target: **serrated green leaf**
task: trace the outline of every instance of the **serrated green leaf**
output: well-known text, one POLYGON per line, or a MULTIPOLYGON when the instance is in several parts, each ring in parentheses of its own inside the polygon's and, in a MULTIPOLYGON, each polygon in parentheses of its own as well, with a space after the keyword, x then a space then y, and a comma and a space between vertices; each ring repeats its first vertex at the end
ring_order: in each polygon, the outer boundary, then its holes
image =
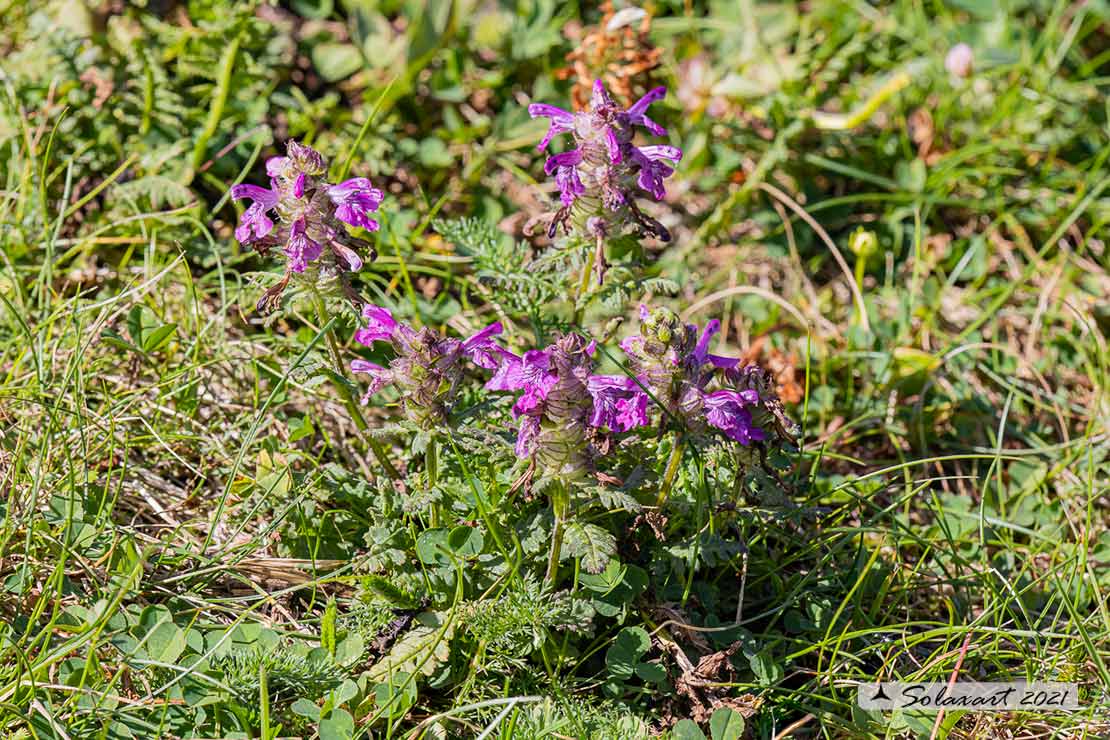
POLYGON ((449 658, 449 645, 453 632, 453 625, 444 630, 443 626, 444 614, 437 612, 424 612, 416 617, 417 625, 408 632, 395 644, 388 654, 371 667, 366 675, 371 680, 377 682, 387 681, 389 675, 398 671, 402 671, 430 676, 449 658))
POLYGON ((604 570, 616 552, 616 541, 614 536, 609 532, 594 524, 571 521, 566 527, 562 552, 563 558, 582 557, 582 566, 588 573, 595 574, 604 570))

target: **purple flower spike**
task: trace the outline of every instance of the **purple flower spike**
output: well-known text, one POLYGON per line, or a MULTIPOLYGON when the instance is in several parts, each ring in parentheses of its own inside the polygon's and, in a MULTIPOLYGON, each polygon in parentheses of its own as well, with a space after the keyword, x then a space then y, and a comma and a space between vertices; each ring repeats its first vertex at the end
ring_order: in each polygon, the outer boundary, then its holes
POLYGON ((364 345, 370 346, 376 341, 391 341, 398 324, 388 309, 373 305, 365 305, 361 316, 368 321, 367 326, 356 331, 355 340, 364 345))
POLYGON ((231 194, 234 199, 249 199, 254 202, 244 211, 241 217, 239 226, 235 229, 235 236, 242 244, 248 244, 267 236, 274 229, 274 223, 266 214, 278 204, 279 200, 278 194, 269 189, 254 185, 246 184, 239 184, 232 187, 231 194))
POLYGON ((365 258, 372 260, 376 256, 370 243, 351 235, 344 223, 375 230, 379 224, 367 214, 380 206, 384 195, 364 178, 354 178, 334 186, 324 180, 328 165, 323 156, 313 148, 291 140, 286 143, 286 155, 268 158, 265 165, 270 181, 270 189, 254 185, 235 185, 230 194, 237 199, 249 198, 254 201, 243 214, 234 236, 242 243, 253 246, 263 256, 277 246, 286 258, 286 274, 283 280, 267 292, 257 304, 261 312, 280 305, 280 295, 292 276, 303 276, 300 280, 319 281, 339 277, 342 285, 344 273, 361 269, 365 258), (315 269, 308 270, 309 263, 315 263, 315 269))
POLYGON ((323 251, 323 246, 306 235, 306 220, 302 217, 293 223, 290 236, 286 246, 283 250, 288 259, 289 269, 300 274, 305 271, 308 262, 314 261, 320 257, 323 251))
POLYGON ((427 430, 440 430, 451 421, 450 416, 459 386, 465 376, 467 359, 483 369, 493 369, 507 357, 516 357, 495 344, 494 337, 503 331, 500 322, 492 323, 466 340, 443 336, 429 328, 414 329, 397 321, 389 310, 381 306, 368 305, 362 310, 366 324, 354 334, 357 341, 368 346, 378 342, 389 342, 396 356, 386 369, 361 359, 351 369, 371 374, 372 379, 367 398, 388 383, 398 391, 407 419, 427 430))
POLYGON ((573 114, 551 105, 535 104, 529 106, 530 115, 550 117, 552 124, 538 148, 544 150, 556 134, 571 133, 574 139, 574 148, 549 158, 545 164, 545 174, 554 174, 562 205, 549 230, 551 237, 558 223, 569 229, 572 222, 578 229, 593 219, 596 228, 598 218, 604 223, 591 234, 620 234, 622 226, 632 226, 640 233, 652 234, 667 242, 669 235, 662 225, 644 214, 635 204, 636 186, 660 200, 665 196, 664 180, 675 172, 673 165, 681 159, 682 151, 675 146, 661 145, 639 147, 633 143, 635 127, 642 126, 655 135, 663 135, 667 132, 644 113, 651 104, 665 96, 667 89, 660 87, 654 89, 626 110, 616 104, 599 79, 594 84, 589 109, 573 114), (584 195, 589 211, 581 211, 584 195), (573 219, 569 218, 572 208, 576 208, 573 219))
POLYGON ((639 382, 680 429, 697 433, 718 430, 730 439, 745 445, 766 441, 772 432, 779 442, 791 439, 795 430, 775 392, 775 380, 771 374, 753 365, 740 369, 740 359, 716 356, 709 352, 710 341, 720 330, 720 322, 714 318, 700 332, 695 325, 683 323, 677 315, 665 308, 650 310, 640 307, 641 334, 624 339, 620 345, 628 356, 630 367, 639 382))
POLYGON ((327 188, 327 193, 336 206, 335 216, 342 222, 355 226, 360 226, 374 232, 379 228, 379 223, 367 214, 377 210, 384 197, 383 192, 373 187, 367 178, 358 177, 349 179, 339 184, 327 188))

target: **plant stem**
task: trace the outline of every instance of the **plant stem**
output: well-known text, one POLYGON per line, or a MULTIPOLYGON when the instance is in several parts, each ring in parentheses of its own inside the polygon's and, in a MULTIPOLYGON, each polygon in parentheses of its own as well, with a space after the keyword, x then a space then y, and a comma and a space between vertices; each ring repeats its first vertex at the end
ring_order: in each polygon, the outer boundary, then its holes
POLYGON ((676 440, 670 454, 664 474, 664 478, 656 501, 656 507, 661 507, 666 501, 673 486, 674 481, 681 463, 685 447, 685 437, 679 436, 676 440))
MULTIPOLYGON (((362 413, 358 402, 353 396, 346 383, 336 381, 334 385, 342 397, 346 409, 359 432, 366 441, 387 475, 394 480, 400 480, 401 476, 391 462, 379 441, 365 434, 369 427, 362 413)), ((341 378, 346 378, 342 357, 334 331, 329 328, 325 334, 335 372, 341 378)), ((319 292, 314 290, 313 295, 318 320, 322 327, 328 325, 327 312, 324 301, 319 292)))
MULTIPOLYGON (((438 478, 438 460, 437 439, 433 434, 427 444, 425 451, 425 468, 426 484, 429 492, 436 486, 438 478)), ((438 527, 439 521, 439 501, 432 504, 430 515, 430 523, 432 528, 438 527)))
POLYGON ((551 501, 554 523, 547 570, 545 577, 545 582, 553 586, 557 578, 567 512, 569 505, 569 491, 564 483, 560 483, 556 492, 551 494, 551 501))
POLYGON ((586 263, 585 262, 575 297, 575 323, 580 324, 584 313, 585 305, 580 305, 589 288, 589 283, 595 261, 596 249, 589 253, 586 263))

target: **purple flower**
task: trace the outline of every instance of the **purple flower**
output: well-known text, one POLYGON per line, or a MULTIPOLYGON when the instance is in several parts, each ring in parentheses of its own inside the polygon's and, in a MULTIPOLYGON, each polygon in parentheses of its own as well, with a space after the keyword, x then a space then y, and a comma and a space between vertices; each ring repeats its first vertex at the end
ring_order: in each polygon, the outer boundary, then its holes
POLYGON ((488 390, 511 391, 523 389, 532 386, 542 386, 548 384, 554 376, 550 369, 551 360, 549 352, 542 350, 529 350, 522 357, 505 351, 494 375, 485 386, 488 390))
POLYGON ((674 170, 666 161, 678 162, 682 156, 681 150, 672 146, 647 146, 633 149, 632 156, 640 166, 637 182, 642 189, 652 194, 657 200, 661 200, 665 195, 663 180, 673 174, 674 170))
POLYGON ((740 363, 738 358, 728 358, 708 353, 708 346, 713 336, 720 331, 720 321, 712 318, 705 326, 694 348, 687 356, 688 363, 697 368, 708 363, 719 369, 729 369, 734 368, 740 363))
POLYGON ((607 428, 616 432, 627 432, 634 428, 647 425, 648 396, 641 390, 634 379, 626 376, 594 375, 588 379, 587 387, 593 399, 593 414, 589 423, 594 427, 607 428))
POLYGON ((681 160, 682 152, 677 147, 666 145, 638 147, 632 143, 635 126, 641 126, 659 137, 667 132, 646 115, 647 107, 666 96, 665 87, 655 88, 627 109, 620 109, 598 79, 594 86, 589 109, 575 114, 548 104, 533 104, 527 109, 533 118, 548 117, 551 125, 538 148, 544 151, 555 135, 569 133, 574 137, 575 148, 549 158, 545 164, 545 174, 554 175, 559 188, 562 207, 552 224, 551 235, 558 223, 568 224, 572 208, 577 208, 573 218, 579 229, 587 220, 600 218, 606 221, 606 233, 615 233, 619 225, 630 225, 666 240, 670 238, 661 224, 646 216, 635 206, 635 193, 631 183, 658 199, 665 196, 663 181, 674 172, 673 164, 681 160))
POLYGON ((366 326, 356 331, 355 340, 369 347, 376 341, 391 341, 394 332, 397 328, 398 324, 388 309, 368 304, 363 309, 362 316, 367 322, 366 326))
POLYGON ((494 322, 462 343, 462 352, 467 357, 477 366, 491 371, 498 367, 507 351, 497 345, 493 337, 501 334, 503 327, 501 322, 494 322))
POLYGON ((490 390, 521 392, 511 410, 519 425, 515 452, 522 457, 533 457, 547 472, 572 477, 580 475, 590 468, 597 453, 592 445, 598 430, 622 433, 646 424, 648 420, 648 399, 632 377, 591 374, 597 344, 572 334, 561 337, 544 350, 529 350, 520 356, 503 351, 503 359, 495 374, 485 386, 490 390))
POLYGON ((542 427, 540 416, 529 415, 522 419, 518 428, 517 438, 514 447, 514 451, 518 458, 525 459, 530 458, 537 448, 537 443, 542 427))
POLYGON ((392 382, 392 375, 391 371, 376 364, 365 360, 358 359, 351 362, 351 370, 355 372, 368 374, 372 377, 369 384, 361 399, 361 404, 366 405, 371 397, 384 387, 392 382))
POLYGON ((369 347, 376 342, 390 342, 396 355, 387 368, 360 359, 351 365, 353 371, 371 374, 371 383, 364 396, 364 401, 387 385, 394 385, 401 394, 402 405, 409 420, 426 429, 433 429, 448 422, 457 387, 465 371, 463 360, 468 359, 479 367, 493 370, 506 352, 497 346, 493 338, 502 332, 501 322, 495 322, 466 340, 446 338, 427 328, 416 330, 398 322, 387 308, 367 304, 362 311, 366 324, 355 333, 355 340, 369 347))
POLYGON ((751 413, 747 407, 756 405, 760 400, 756 391, 752 390, 737 391, 729 389, 723 389, 704 395, 705 419, 712 426, 724 432, 726 436, 746 446, 755 441, 763 441, 766 436, 763 430, 754 425, 751 413))
MULTIPOLYGON (((626 113, 630 124, 643 126, 656 136, 666 136, 666 130, 646 116, 646 111, 652 103, 664 98, 667 92, 665 87, 660 86, 651 90, 630 107, 626 113)), ((598 80, 595 84, 595 91, 601 86, 598 80)), ((679 159, 682 153, 679 152, 679 159)))
POLYGON ((741 368, 739 359, 719 356, 709 353, 710 342, 720 329, 720 322, 715 319, 708 322, 700 332, 696 326, 683 323, 677 315, 665 308, 650 310, 640 306, 641 334, 624 339, 620 345, 629 358, 629 364, 637 379, 680 429, 703 433, 710 428, 721 431, 725 436, 745 446, 767 440, 767 431, 774 428, 780 441, 793 435, 793 425, 787 417, 774 391, 774 382, 769 373, 754 366, 741 368))
POLYGON ((278 194, 269 189, 254 185, 246 184, 239 184, 232 187, 231 194, 234 199, 249 199, 253 201, 241 216, 239 225, 235 230, 235 236, 241 243, 246 244, 259 240, 270 234, 274 227, 274 223, 266 214, 278 204, 279 200, 278 194))
POLYGON ((327 188, 327 194, 336 206, 335 215, 340 221, 355 226, 360 226, 374 232, 379 228, 379 223, 367 214, 377 210, 384 197, 382 191, 373 187, 367 178, 357 177, 327 188))
POLYGON ((269 189, 254 185, 235 185, 230 194, 237 199, 249 198, 253 201, 243 214, 235 233, 237 239, 265 254, 273 247, 279 247, 287 259, 286 278, 273 289, 269 290, 259 303, 260 310, 277 304, 281 291, 292 275, 303 275, 302 280, 317 281, 321 278, 361 269, 364 261, 360 253, 376 256, 370 244, 351 235, 344 224, 359 226, 372 230, 378 229, 378 223, 367 215, 379 207, 384 195, 365 178, 353 178, 335 186, 323 180, 328 166, 321 154, 310 147, 289 140, 286 155, 268 159, 265 168, 271 184, 269 189))
POLYGON ((293 223, 287 245, 283 250, 288 259, 289 269, 297 273, 303 273, 306 268, 308 262, 313 261, 320 257, 323 250, 321 245, 306 235, 306 223, 303 217, 293 223))
POLYGON ((528 108, 530 118, 547 117, 552 120, 548 131, 538 146, 539 151, 544 151, 555 135, 573 131, 575 123, 574 115, 558 107, 547 104, 531 104, 528 108))
POLYGON ((564 206, 571 206, 577 197, 585 193, 585 187, 580 178, 577 167, 582 158, 581 154, 577 149, 551 157, 545 164, 545 170, 546 174, 556 173, 556 181, 561 193, 561 200, 564 206))

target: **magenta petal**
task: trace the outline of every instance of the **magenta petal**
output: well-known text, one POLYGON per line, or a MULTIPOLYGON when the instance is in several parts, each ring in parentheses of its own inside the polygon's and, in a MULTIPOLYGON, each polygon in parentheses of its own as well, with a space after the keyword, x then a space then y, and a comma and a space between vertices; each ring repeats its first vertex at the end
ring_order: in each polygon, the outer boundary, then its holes
POLYGON ((382 191, 374 188, 369 179, 360 177, 349 179, 337 185, 327 188, 327 194, 336 206, 335 214, 338 219, 353 226, 358 226, 375 231, 379 226, 377 221, 369 217, 370 212, 376 211, 384 198, 382 191))
POLYGON ((366 405, 370 397, 376 393, 383 387, 392 381, 392 376, 391 371, 376 364, 365 360, 358 359, 351 362, 350 368, 353 372, 370 374, 371 377, 369 385, 361 399, 361 404, 366 405))
POLYGON ((230 192, 233 199, 251 199, 269 208, 277 204, 279 196, 270 189, 250 184, 237 184, 232 187, 230 192))
POLYGON ((631 398, 618 400, 617 405, 618 412, 615 421, 617 425, 617 431, 625 432, 648 424, 648 395, 642 392, 634 392, 631 398))
POLYGON ((653 135, 660 136, 667 136, 667 129, 661 126, 645 115, 639 117, 636 122, 648 129, 653 135))
POLYGON ((363 264, 362 260, 355 251, 348 247, 337 242, 333 241, 330 245, 332 249, 347 265, 349 271, 356 272, 360 270, 363 264))
POLYGON ((535 448, 535 441, 539 434, 541 427, 540 418, 532 416, 524 416, 521 420, 515 447, 515 453, 520 458, 525 459, 531 456, 535 448))
POLYGON ((596 111, 602 108, 612 106, 613 100, 605 88, 603 82, 598 78, 594 83, 592 89, 590 105, 591 110, 596 111))
POLYGON ((549 175, 560 167, 572 167, 578 164, 582 161, 582 154, 580 150, 576 149, 551 156, 545 163, 544 169, 545 173, 549 175))
POLYGON ((709 354, 707 356, 708 361, 715 367, 719 369, 729 370, 734 369, 740 365, 740 358, 730 358, 709 354))
POLYGON ((308 263, 317 259, 321 256, 323 248, 319 243, 307 236, 305 219, 303 217, 298 219, 293 223, 287 245, 283 250, 289 261, 289 268, 294 272, 303 273, 308 263))
POLYGON ((355 336, 356 341, 368 346, 372 345, 375 341, 390 341, 398 324, 388 309, 373 305, 366 305, 363 310, 362 316, 367 322, 366 326, 356 331, 355 336))
POLYGON ((249 199, 254 202, 241 214, 239 225, 235 230, 235 236, 241 243, 248 244, 267 235, 272 231, 274 224, 267 212, 277 204, 278 196, 272 190, 249 184, 239 184, 232 187, 230 192, 234 199, 249 199))
POLYGON ((700 336, 692 355, 698 365, 704 364, 707 360, 708 354, 707 350, 709 343, 714 335, 720 331, 720 320, 713 319, 707 323, 700 336))
POLYGON ((704 395, 705 419, 708 424, 724 432, 726 436, 744 445, 748 445, 755 441, 759 441, 765 438, 764 431, 754 424, 750 411, 745 407, 751 398, 751 392, 726 389, 704 395))
POLYGON ((493 370, 498 368, 502 357, 492 337, 502 332, 502 323, 495 322, 463 342, 461 346, 464 354, 473 362, 484 369, 493 370))
POLYGON ((485 385, 486 390, 503 391, 517 390, 522 387, 524 383, 522 358, 502 349, 498 352, 501 360, 494 375, 485 385))
POLYGON ((678 162, 684 154, 680 148, 668 145, 650 145, 648 146, 639 147, 640 152, 649 159, 655 161, 662 159, 678 162))
POLYGON ((611 127, 606 127, 606 143, 611 163, 615 164, 619 164, 623 159, 619 143, 615 134, 611 127))
POLYGON ((647 423, 647 396, 639 388, 635 380, 627 376, 595 375, 588 378, 587 389, 593 400, 593 411, 590 422, 591 426, 609 429, 616 432, 624 432, 647 423))
POLYGON ((267 175, 272 178, 278 177, 282 172, 288 162, 288 158, 283 156, 277 156, 267 159, 265 166, 267 175))
POLYGON ((530 117, 534 118, 541 117, 547 117, 551 118, 553 122, 559 122, 564 125, 569 126, 573 124, 573 114, 556 106, 540 103, 528 105, 528 110, 530 117))
POLYGON ((556 183, 560 190, 560 199, 564 206, 568 206, 572 204, 577 197, 585 193, 585 186, 581 180, 575 167, 565 167, 559 167, 556 177, 556 183))
POLYGON ((515 418, 525 415, 538 415, 534 413, 540 410, 546 397, 546 394, 549 389, 545 386, 529 384, 524 388, 524 392, 517 400, 512 409, 512 413, 515 418))
POLYGON ((660 86, 650 91, 642 97, 627 110, 629 116, 634 117, 641 116, 651 104, 665 97, 667 91, 666 87, 660 86))

